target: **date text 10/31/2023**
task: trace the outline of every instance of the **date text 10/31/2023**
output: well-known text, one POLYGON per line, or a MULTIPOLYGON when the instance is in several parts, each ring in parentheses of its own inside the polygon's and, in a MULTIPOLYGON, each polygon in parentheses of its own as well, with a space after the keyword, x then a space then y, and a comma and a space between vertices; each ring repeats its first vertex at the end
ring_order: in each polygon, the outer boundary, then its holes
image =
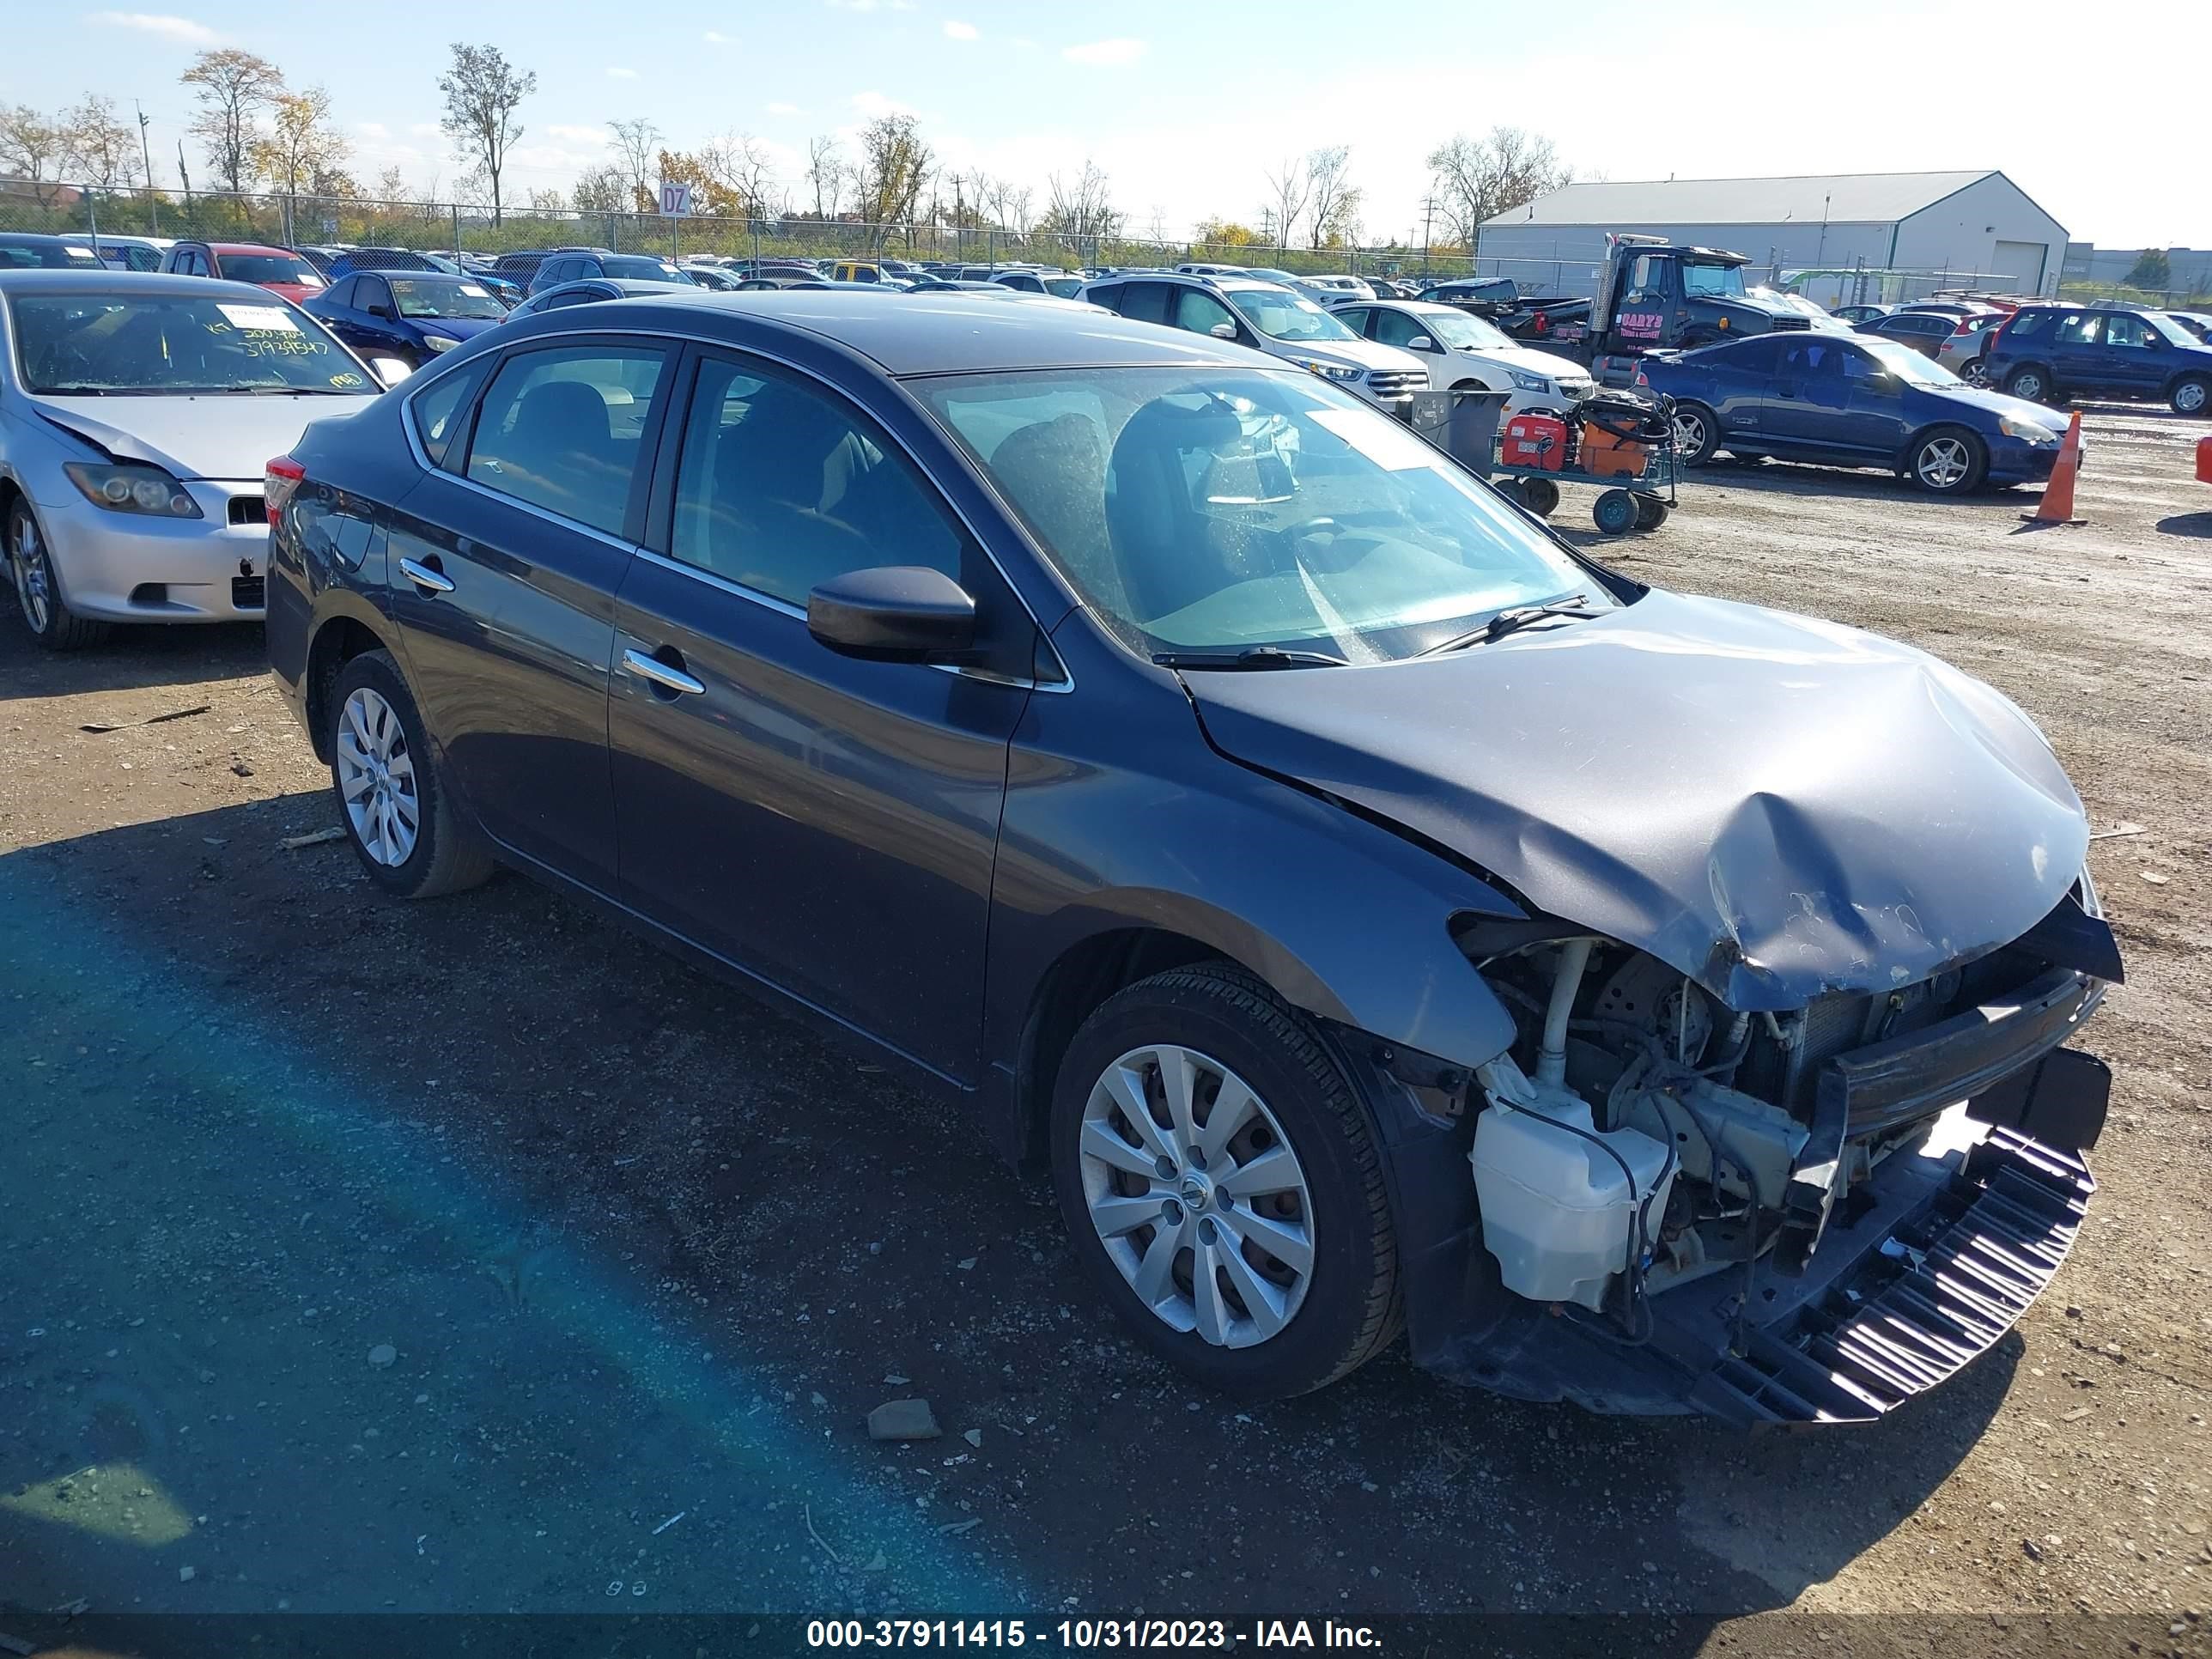
POLYGON ((933 1649, 1040 1647, 1061 1650, 1206 1649, 1221 1650, 1378 1649, 1380 1636, 1368 1626, 1324 1620, 1257 1620, 1237 1624, 1221 1620, 1066 1619, 1053 1621, 1022 1620, 850 1619, 807 1621, 806 1644, 811 1649, 933 1649))

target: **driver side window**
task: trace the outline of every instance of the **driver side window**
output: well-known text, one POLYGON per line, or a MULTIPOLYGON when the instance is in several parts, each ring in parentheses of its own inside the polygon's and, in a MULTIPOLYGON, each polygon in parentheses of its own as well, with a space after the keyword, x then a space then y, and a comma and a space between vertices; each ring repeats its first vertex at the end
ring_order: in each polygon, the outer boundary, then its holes
POLYGON ((2107 316, 2105 320, 2106 343, 2117 348, 2145 349, 2149 345, 2150 330, 2140 317, 2117 313, 2107 316))
POLYGON ((1194 289, 1178 289, 1174 320, 1176 326, 1193 332, 1207 334, 1218 325, 1227 325, 1234 337, 1235 319, 1226 306, 1212 295, 1194 289))
POLYGON ((1401 348, 1408 347, 1414 338, 1427 337, 1428 331, 1417 319, 1401 312, 1382 311, 1376 315, 1373 337, 1382 343, 1401 348))

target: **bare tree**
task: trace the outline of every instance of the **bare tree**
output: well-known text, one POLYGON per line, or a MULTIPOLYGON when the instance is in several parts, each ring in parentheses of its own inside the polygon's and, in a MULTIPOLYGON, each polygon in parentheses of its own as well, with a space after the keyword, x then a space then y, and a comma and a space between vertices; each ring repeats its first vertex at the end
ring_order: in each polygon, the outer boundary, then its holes
POLYGON ((1311 151, 1306 159, 1306 175, 1310 194, 1310 234, 1311 247, 1318 251, 1333 239, 1343 245, 1354 240, 1364 191, 1348 181, 1350 145, 1335 145, 1311 151))
POLYGON ((584 171, 575 180, 569 194, 572 209, 580 213, 612 213, 634 211, 635 203, 631 182, 620 166, 606 164, 584 171))
POLYGON ((118 120, 112 99, 88 92, 82 101, 58 118, 70 170, 81 182, 111 188, 131 186, 137 182, 141 168, 141 143, 136 129, 118 120))
POLYGON ((1456 136, 1428 155, 1435 206, 1456 244, 1475 252, 1482 224, 1571 180, 1572 169, 1559 161, 1549 139, 1517 128, 1499 125, 1483 140, 1456 136))
POLYGON ((331 100, 326 89, 318 87, 299 94, 285 94, 274 100, 271 131, 255 143, 254 163, 257 172, 268 177, 274 189, 285 194, 324 193, 315 185, 318 176, 333 173, 349 153, 349 144, 331 123, 331 100))
POLYGON ((776 188, 770 154, 763 143, 749 133, 726 134, 702 147, 698 157, 702 171, 720 204, 719 210, 750 219, 771 216, 771 198, 776 188))
POLYGON ((481 173, 487 186, 495 226, 502 217, 501 176, 509 149, 523 136, 524 128, 513 118, 520 102, 538 88, 535 72, 516 70, 495 46, 453 43, 451 68, 437 82, 447 105, 441 125, 462 159, 481 173))
POLYGON ((999 179, 992 182, 989 205, 992 217, 1002 227, 1020 239, 1026 240, 1031 230, 1031 205, 1034 192, 1030 186, 1016 185, 1011 179, 999 179))
POLYGON ((236 192, 248 188, 257 178, 254 155, 259 117, 287 90, 283 72, 270 61, 237 48, 203 51, 179 78, 180 83, 193 88, 199 108, 189 128, 199 140, 210 168, 225 188, 236 192))
POLYGON ((565 213, 568 206, 567 200, 562 191, 556 187, 532 188, 528 191, 528 206, 532 212, 556 215, 565 213))
POLYGON ((382 169, 374 184, 375 196, 381 202, 390 204, 403 204, 408 201, 410 191, 400 166, 394 164, 382 169))
POLYGON ((1278 168, 1264 174, 1269 191, 1267 204, 1279 250, 1285 249, 1295 233, 1297 222, 1306 209, 1312 186, 1303 161, 1297 158, 1286 158, 1278 168))
POLYGON ((805 180, 812 196, 814 217, 825 222, 836 219, 839 211, 843 187, 851 172, 840 144, 834 136, 819 135, 809 139, 805 180))
POLYGON ((61 125, 51 120, 27 104, 0 108, 0 168, 32 185, 33 197, 40 205, 51 205, 58 195, 60 175, 65 168, 69 150, 68 137, 61 125))
POLYGON ((657 194, 649 180, 664 135, 650 119, 643 117, 610 123, 615 153, 628 180, 635 206, 637 211, 649 211, 657 206, 657 194))
POLYGON ((1120 234, 1126 215, 1112 204, 1109 176, 1087 157, 1079 173, 1071 179, 1054 173, 1047 180, 1048 207, 1036 226, 1037 232, 1060 238, 1080 260, 1094 264, 1098 244, 1120 234))

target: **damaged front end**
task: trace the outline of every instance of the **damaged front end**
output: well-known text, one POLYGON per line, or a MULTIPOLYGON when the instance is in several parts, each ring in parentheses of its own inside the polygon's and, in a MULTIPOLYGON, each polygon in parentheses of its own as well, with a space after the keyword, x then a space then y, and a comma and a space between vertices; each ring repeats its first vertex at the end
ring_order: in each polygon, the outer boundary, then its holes
POLYGON ((2101 1128, 2110 1077, 2100 1062, 2062 1046, 2122 971, 2085 872, 2048 917, 2009 945, 1888 990, 1830 990, 1791 1010, 1733 1010, 1697 979, 1640 950, 1606 939, 1471 921, 1461 946, 1517 1023, 1514 1047, 1476 1070, 1458 1091, 1418 1090, 1431 1122, 1458 1114, 1476 1196, 1472 1237, 1413 1264, 1414 1358, 1427 1368, 1504 1393, 1631 1413, 1702 1412, 1743 1424, 1869 1419, 1945 1379, 2000 1339, 2062 1263, 2094 1183, 2079 1156, 2101 1128))

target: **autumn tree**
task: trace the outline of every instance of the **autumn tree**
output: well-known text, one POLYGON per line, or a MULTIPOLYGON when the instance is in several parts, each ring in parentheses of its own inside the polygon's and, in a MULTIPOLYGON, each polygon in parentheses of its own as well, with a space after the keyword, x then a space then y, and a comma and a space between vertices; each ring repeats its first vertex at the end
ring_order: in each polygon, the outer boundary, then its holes
POLYGON ((31 185, 33 197, 41 205, 51 205, 58 197, 61 173, 64 170, 69 151, 68 138, 61 125, 26 104, 0 107, 0 169, 31 185))
POLYGON ((487 192, 495 227, 502 218, 501 179, 508 152, 525 131, 514 116, 521 101, 537 91, 537 76, 533 71, 518 71, 495 46, 453 43, 450 68, 437 82, 447 106, 441 125, 460 157, 480 177, 487 192))
POLYGON ((141 145, 137 130, 118 119, 112 100, 88 92, 81 102, 59 117, 69 169, 77 181, 107 188, 128 187, 137 184, 141 170, 141 145))
POLYGON ((182 84, 192 88, 198 108, 188 128, 199 141, 212 172, 224 187, 234 192, 248 189, 258 178, 255 163, 260 117, 288 90, 282 70, 268 60, 238 48, 202 51, 179 78, 182 84))
POLYGON ((1202 221, 1195 227, 1197 241, 1206 246, 1237 247, 1254 246, 1258 240, 1254 230, 1242 223, 1215 216, 1202 221))
POLYGON ((319 86, 298 94, 283 94, 272 101, 270 131, 254 146, 253 163, 258 172, 269 179, 274 190, 288 195, 340 193, 321 188, 331 180, 351 150, 349 143, 331 122, 331 95, 319 86))
POLYGON ((402 168, 397 163, 381 169, 374 186, 376 198, 380 202, 396 204, 406 203, 410 198, 410 191, 402 168))
POLYGON ((2126 284, 2143 290, 2164 290, 2171 285, 2172 279, 2170 258, 2165 249, 2148 248, 2142 251, 2124 280, 2126 284))
POLYGON ((910 221, 934 170, 935 155, 920 135, 915 117, 896 112, 872 119, 860 132, 860 159, 856 173, 859 211, 864 222, 885 227, 910 221))
POLYGON ((651 173, 665 136, 651 120, 641 117, 610 123, 617 162, 626 179, 635 211, 649 212, 658 208, 657 193, 651 173))
POLYGON ((1474 252, 1482 224, 1571 180, 1571 169, 1559 161, 1550 140, 1516 127, 1498 126, 1482 140, 1460 135, 1437 148, 1427 158, 1435 205, 1456 244, 1474 252))
POLYGON ((575 180, 569 193, 571 209, 580 213, 607 214, 635 211, 634 185, 621 167, 609 163, 585 170, 575 180))

